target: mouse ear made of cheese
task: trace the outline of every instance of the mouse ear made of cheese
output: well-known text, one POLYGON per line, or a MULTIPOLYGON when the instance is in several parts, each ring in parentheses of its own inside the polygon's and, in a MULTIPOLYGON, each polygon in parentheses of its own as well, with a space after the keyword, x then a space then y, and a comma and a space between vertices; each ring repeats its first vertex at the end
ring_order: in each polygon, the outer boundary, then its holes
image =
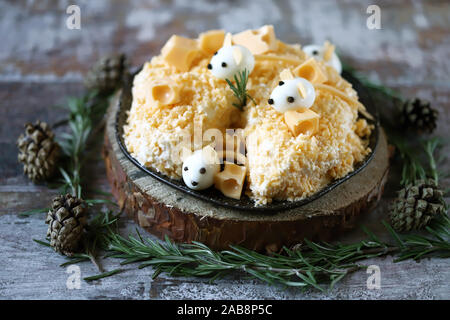
POLYGON ((243 54, 240 48, 238 47, 233 47, 233 51, 232 53, 235 63, 238 65, 242 62, 243 58, 243 54))
POLYGON ((307 89, 306 89, 304 84, 301 82, 300 82, 296 84, 299 91, 300 96, 304 99, 305 99, 308 93, 307 94, 307 89))
POLYGON ((223 44, 223 47, 230 46, 232 46, 232 37, 231 33, 226 33, 223 44))
POLYGON ((335 46, 330 43, 329 41, 325 41, 323 48, 323 58, 325 62, 327 62, 331 60, 334 52, 335 52, 335 46))
POLYGON ((280 79, 284 81, 289 80, 295 79, 294 78, 294 77, 292 73, 289 69, 284 69, 280 74, 280 79))

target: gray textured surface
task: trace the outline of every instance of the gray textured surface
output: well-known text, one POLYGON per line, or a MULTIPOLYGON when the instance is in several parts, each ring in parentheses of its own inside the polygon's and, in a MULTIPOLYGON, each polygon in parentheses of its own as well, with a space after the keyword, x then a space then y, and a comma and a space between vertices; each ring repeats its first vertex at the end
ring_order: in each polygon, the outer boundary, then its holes
MULTIPOLYGON (((368 275, 362 271, 347 277, 331 293, 323 294, 313 291, 302 293, 297 290, 271 287, 238 274, 210 285, 206 280, 191 278, 171 278, 164 275, 152 282, 150 269, 137 270, 136 265, 126 266, 127 271, 113 277, 89 283, 82 282, 79 290, 67 290, 66 283, 69 274, 59 266, 65 258, 33 242, 32 238, 43 239, 46 229, 42 215, 26 218, 18 217, 18 213, 31 208, 45 207, 56 192, 43 186, 35 186, 22 176, 20 167, 16 160, 15 140, 21 131, 24 122, 37 119, 54 122, 64 117, 64 113, 51 105, 63 102, 66 96, 82 93, 81 77, 90 65, 101 55, 109 52, 124 51, 130 56, 134 65, 139 65, 156 53, 172 33, 193 36, 209 28, 225 28, 232 32, 265 24, 274 24, 278 37, 285 41, 305 44, 329 39, 336 44, 347 60, 374 79, 394 87, 407 96, 417 95, 431 100, 440 113, 437 135, 448 136, 449 127, 450 49, 450 5, 448 1, 310 1, 213 1, 82 1, 0 1, 0 31, 3 37, 0 52, 0 191, 0 299, 172 299, 176 298, 199 299, 317 299, 450 299, 450 261, 437 259, 393 264, 391 257, 366 261, 381 268, 381 290, 367 290, 366 283, 368 275), (69 30, 65 27, 66 7, 73 3, 81 5, 82 30, 69 30), (366 7, 375 3, 381 7, 383 29, 370 31, 366 27, 366 7)), ((387 205, 394 194, 396 173, 395 167, 382 204, 360 223, 368 226, 382 237, 387 236, 379 222, 385 215, 387 205)), ((98 158, 88 166, 91 188, 108 190, 102 161, 98 158)), ((97 273, 90 263, 79 264, 83 277, 97 273)), ((348 241, 361 239, 361 232, 356 230, 341 240, 348 241)), ((107 271, 117 267, 117 261, 109 260, 104 263, 107 271)), ((124 222, 123 229, 131 230, 136 226, 131 222, 124 222)), ((449 186, 448 178, 442 185, 449 186)), ((450 154, 448 146, 443 152, 450 154)))

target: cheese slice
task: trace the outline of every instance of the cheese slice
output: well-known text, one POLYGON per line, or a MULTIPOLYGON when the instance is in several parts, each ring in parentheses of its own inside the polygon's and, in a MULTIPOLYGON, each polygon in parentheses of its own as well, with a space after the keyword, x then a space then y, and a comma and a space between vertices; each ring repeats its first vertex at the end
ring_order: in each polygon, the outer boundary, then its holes
POLYGON ((200 49, 206 53, 211 54, 215 53, 216 52, 221 48, 224 41, 225 35, 225 31, 223 30, 211 30, 200 34, 199 39, 199 45, 200 49))
POLYGON ((294 79, 294 77, 290 70, 288 69, 284 69, 280 74, 280 79, 286 81, 286 80, 290 80, 294 79))
POLYGON ((191 39, 175 35, 173 35, 167 42, 162 49, 161 52, 163 58, 168 65, 173 66, 178 70, 184 72, 189 71, 192 62, 197 54, 199 50, 196 40, 191 39))
POLYGON ((271 61, 280 61, 297 65, 302 63, 302 61, 298 59, 294 58, 279 56, 263 54, 257 54, 254 56, 256 61, 266 60, 271 61))
POLYGON ((267 25, 255 30, 247 30, 237 34, 233 36, 232 40, 234 44, 242 45, 250 50, 254 54, 261 54, 270 51, 276 51, 278 46, 277 40, 275 34, 274 29, 272 25, 267 25))
POLYGON ((314 86, 316 90, 325 90, 337 96, 338 96, 347 102, 351 104, 353 104, 357 106, 359 111, 367 118, 373 120, 373 116, 367 112, 364 105, 357 100, 349 96, 343 92, 331 86, 323 84, 315 84, 314 86))
POLYGON ((237 165, 233 163, 225 161, 224 163, 225 165, 224 170, 215 175, 214 180, 214 186, 219 190, 227 197, 239 200, 241 196, 246 175, 246 167, 237 165))
POLYGON ((309 109, 303 109, 302 112, 294 111, 288 111, 284 113, 284 118, 287 125, 290 131, 295 137, 300 134, 311 135, 315 134, 318 130, 319 126, 319 115, 313 111, 309 109))
POLYGON ((324 52, 323 57, 324 61, 329 61, 332 57, 333 54, 335 50, 335 46, 330 43, 329 41, 325 41, 324 46, 324 52))
POLYGON ((317 61, 313 58, 310 58, 293 70, 293 74, 298 77, 301 77, 306 79, 312 83, 322 83, 327 82, 328 78, 324 71, 317 61))

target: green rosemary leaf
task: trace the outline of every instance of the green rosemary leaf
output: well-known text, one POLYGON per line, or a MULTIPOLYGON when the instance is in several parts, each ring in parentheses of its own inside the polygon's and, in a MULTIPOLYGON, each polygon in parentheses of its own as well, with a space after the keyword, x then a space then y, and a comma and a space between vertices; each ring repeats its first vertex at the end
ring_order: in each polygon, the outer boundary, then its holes
POLYGON ((104 278, 109 277, 116 274, 123 272, 123 270, 121 269, 114 269, 114 270, 107 272, 102 273, 97 275, 83 278, 83 280, 88 281, 98 280, 104 278))
POLYGON ((298 277, 304 281, 304 282, 317 289, 320 291, 324 292, 325 291, 322 287, 318 285, 308 277, 299 272, 297 272, 296 275, 298 277))
POLYGON ((273 285, 275 284, 274 280, 269 277, 268 277, 263 273, 253 269, 249 268, 245 268, 244 270, 248 273, 256 278, 257 278, 263 281, 269 283, 267 284, 273 285))
POLYGON ((392 236, 399 246, 401 248, 405 248, 403 242, 400 237, 392 228, 388 223, 383 220, 382 219, 382 223, 392 236))
POLYGON ((220 271, 222 272, 218 272, 209 279, 209 284, 213 284, 216 280, 223 278, 226 274, 226 272, 220 271))
POLYGON ((162 268, 160 267, 156 267, 154 273, 152 275, 152 280, 156 279, 161 273, 162 272, 162 268))
POLYGON ((333 290, 334 286, 335 288, 336 283, 340 281, 343 277, 347 275, 347 272, 343 272, 337 275, 332 275, 331 278, 331 282, 329 286, 329 291, 333 290))
POLYGON ((438 171, 437 170, 436 161, 434 157, 434 153, 437 148, 441 145, 441 142, 439 138, 435 137, 423 142, 423 147, 427 156, 430 169, 429 176, 433 178, 436 183, 438 183, 439 179, 438 171))
POLYGON ((70 178, 68 173, 62 168, 60 168, 60 171, 65 181, 68 185, 72 186, 72 179, 70 178))
POLYGON ((32 240, 37 243, 45 246, 50 247, 50 243, 47 241, 43 241, 35 239, 32 240))
POLYGON ((307 283, 298 281, 283 281, 282 283, 287 286, 294 287, 307 287, 308 285, 307 283))
POLYGON ((234 76, 234 84, 227 78, 226 81, 228 85, 238 100, 238 103, 233 103, 232 105, 242 111, 244 107, 245 107, 247 103, 247 99, 250 99, 256 106, 256 103, 252 97, 248 94, 247 89, 247 85, 249 73, 246 69, 234 76))
POLYGON ((437 231, 433 229, 428 226, 424 227, 426 228, 424 229, 428 231, 428 233, 429 233, 434 236, 441 241, 445 241, 444 237, 437 231))
POLYGON ((64 263, 60 264, 60 267, 65 267, 69 265, 76 264, 82 262, 89 261, 89 257, 81 257, 77 258, 71 259, 70 260, 64 263))

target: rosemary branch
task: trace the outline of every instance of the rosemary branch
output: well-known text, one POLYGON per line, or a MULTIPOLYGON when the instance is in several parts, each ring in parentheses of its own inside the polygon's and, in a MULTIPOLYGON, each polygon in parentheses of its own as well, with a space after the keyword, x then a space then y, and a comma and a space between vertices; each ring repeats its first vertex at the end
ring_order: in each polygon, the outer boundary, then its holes
POLYGON ((66 108, 69 110, 69 119, 68 123, 71 131, 70 133, 63 133, 58 141, 64 153, 68 160, 68 164, 66 168, 60 167, 60 171, 63 178, 63 189, 68 190, 75 196, 81 198, 82 189, 81 186, 81 174, 83 162, 83 153, 86 149, 89 137, 91 136, 92 126, 98 119, 104 115, 107 107, 107 99, 99 98, 96 91, 92 91, 80 98, 69 98, 66 108))
POLYGON ((153 267, 154 271, 152 278, 156 278, 161 272, 165 272, 172 276, 190 276, 207 277, 212 281, 225 276, 235 271, 240 271, 269 284, 278 284, 297 287, 313 287, 322 291, 332 288, 345 275, 366 267, 355 262, 374 257, 396 254, 396 261, 410 259, 419 260, 424 257, 435 256, 446 257, 450 256, 450 245, 448 241, 450 223, 448 217, 444 216, 439 218, 428 230, 428 235, 399 235, 384 221, 384 225, 396 241, 395 245, 383 242, 367 229, 363 229, 369 238, 353 244, 339 244, 317 243, 306 240, 302 250, 292 250, 285 247, 282 253, 275 254, 270 256, 262 254, 237 246, 231 246, 229 250, 216 252, 201 243, 195 242, 191 244, 175 244, 166 237, 165 241, 161 242, 145 239, 136 230, 137 236, 130 235, 126 238, 111 230, 108 234, 109 242, 108 257, 121 259, 121 265, 139 262, 139 268, 153 267))
POLYGON ((250 99, 256 106, 256 103, 252 97, 248 94, 247 89, 247 85, 249 73, 246 68, 243 71, 238 74, 239 78, 236 74, 234 77, 235 85, 228 79, 226 79, 226 81, 236 97, 238 99, 239 103, 234 103, 232 104, 242 112, 244 105, 245 107, 247 103, 247 99, 250 99))
POLYGON ((390 140, 395 146, 397 148, 402 159, 402 175, 400 183, 401 185, 405 185, 413 183, 417 180, 429 177, 436 181, 436 185, 439 181, 439 173, 437 169, 437 164, 434 155, 435 151, 441 146, 442 142, 440 138, 436 137, 421 141, 419 147, 423 149, 426 156, 427 165, 423 165, 417 151, 417 146, 411 146, 411 143, 404 138, 397 135, 390 134, 390 140))

